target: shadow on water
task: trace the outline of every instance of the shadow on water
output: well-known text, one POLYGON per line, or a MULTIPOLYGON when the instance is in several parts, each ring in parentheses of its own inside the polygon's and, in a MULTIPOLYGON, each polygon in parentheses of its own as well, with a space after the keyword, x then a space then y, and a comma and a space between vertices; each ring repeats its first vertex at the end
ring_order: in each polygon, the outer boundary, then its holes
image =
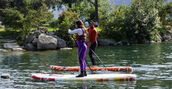
MULTIPOLYGON (((7 73, 11 75, 10 79, 4 79, 0 78, 0 89, 10 88, 17 89, 38 89, 36 88, 45 89, 59 88, 80 89, 116 89, 123 89, 127 88, 132 89, 149 89, 147 88, 154 89, 158 88, 160 89, 164 88, 165 89, 170 89, 172 86, 172 51, 172 43, 162 43, 160 44, 150 44, 126 46, 101 47, 97 47, 96 54, 99 56, 106 66, 130 66, 134 69, 132 73, 137 75, 137 79, 135 83, 119 82, 102 82, 104 83, 90 82, 85 83, 77 82, 46 82, 36 81, 32 79, 30 74, 33 73, 51 73, 51 71, 49 67, 50 65, 69 66, 78 66, 77 49, 77 48, 70 50, 45 51, 39 52, 18 52, 4 53, 0 53, 0 74, 5 73, 7 73)), ((86 60, 90 62, 87 63, 91 64, 91 63, 89 58, 87 54, 86 60)), ((103 67, 103 66, 97 59, 98 65, 103 67)), ((67 74, 70 72, 61 72, 61 74, 67 74)), ((76 73, 70 73, 73 74, 78 74, 78 72, 74 72, 76 73)), ((88 70, 88 74, 90 73, 88 70)))

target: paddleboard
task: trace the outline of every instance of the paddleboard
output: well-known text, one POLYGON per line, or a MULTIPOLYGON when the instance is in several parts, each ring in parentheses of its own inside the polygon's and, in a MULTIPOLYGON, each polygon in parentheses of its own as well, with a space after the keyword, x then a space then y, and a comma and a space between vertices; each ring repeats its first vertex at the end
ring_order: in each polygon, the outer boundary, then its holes
MULTIPOLYGON (((131 72, 133 70, 132 67, 105 67, 107 68, 101 67, 95 67, 93 68, 86 68, 86 70, 97 71, 103 71, 104 70, 118 72, 131 72)), ((78 67, 70 67, 58 66, 50 65, 50 68, 54 70, 55 71, 78 71, 81 69, 78 67)))
POLYGON ((45 74, 37 73, 33 73, 32 75, 32 79, 33 78, 37 80, 50 81, 77 81, 84 82, 95 81, 99 82, 108 81, 132 81, 136 79, 136 75, 134 74, 88 74, 87 76, 81 77, 76 77, 76 75, 72 75, 68 74, 69 75, 55 74, 45 74))

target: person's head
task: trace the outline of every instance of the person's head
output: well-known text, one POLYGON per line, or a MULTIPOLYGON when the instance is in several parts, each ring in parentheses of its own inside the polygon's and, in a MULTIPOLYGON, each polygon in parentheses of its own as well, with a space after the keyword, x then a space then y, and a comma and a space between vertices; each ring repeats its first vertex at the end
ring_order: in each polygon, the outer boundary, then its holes
POLYGON ((92 28, 94 28, 94 23, 91 19, 91 21, 89 21, 89 26, 92 28))
POLYGON ((80 20, 76 21, 75 24, 76 28, 85 28, 84 25, 84 23, 80 20))

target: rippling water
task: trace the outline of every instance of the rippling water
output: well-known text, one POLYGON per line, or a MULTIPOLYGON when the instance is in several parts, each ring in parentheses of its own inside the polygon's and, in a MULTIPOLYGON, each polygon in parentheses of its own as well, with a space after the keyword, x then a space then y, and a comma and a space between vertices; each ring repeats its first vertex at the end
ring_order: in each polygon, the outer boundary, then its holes
MULTIPOLYGON (((49 69, 49 65, 73 66, 78 66, 77 52, 77 48, 70 50, 45 51, 37 52, 18 52, 4 53, 0 53, 0 74, 4 74, 5 73, 10 74, 10 79, 4 79, 0 78, 0 89, 54 89, 52 88, 61 89, 116 89, 172 89, 172 43, 163 43, 159 44, 146 44, 142 45, 124 46, 102 47, 98 47, 96 51, 97 55, 99 56, 106 66, 130 66, 134 69, 132 73, 137 75, 137 80, 132 82, 126 82, 128 81, 120 82, 117 81, 113 82, 58 82, 47 82, 37 81, 31 78, 31 73, 51 73, 51 70, 49 69)), ((60 72, 63 74, 67 74, 69 73, 78 75, 77 74, 79 73, 65 72, 60 72)), ((99 62, 98 61, 99 67, 103 65, 99 62)), ((89 62, 89 58, 87 54, 87 59, 89 62)), ((90 72, 88 71, 88 73, 92 73, 90 72)))

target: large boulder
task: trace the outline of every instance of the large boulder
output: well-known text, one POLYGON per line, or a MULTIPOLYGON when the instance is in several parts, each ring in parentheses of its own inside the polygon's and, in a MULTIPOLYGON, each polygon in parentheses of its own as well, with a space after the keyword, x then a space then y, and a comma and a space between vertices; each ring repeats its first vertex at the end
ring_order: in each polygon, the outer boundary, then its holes
POLYGON ((57 48, 62 48, 66 47, 66 41, 65 41, 62 39, 58 37, 56 37, 57 41, 57 48))
POLYGON ((25 45, 25 49, 29 51, 36 51, 38 49, 30 43, 29 43, 25 45))
POLYGON ((38 50, 45 50, 49 49, 47 50, 52 49, 56 49, 57 47, 57 39, 51 36, 49 36, 45 34, 40 34, 38 38, 37 47, 38 50))
POLYGON ((66 41, 62 39, 57 36, 52 32, 50 32, 47 34, 57 39, 57 48, 62 48, 66 47, 66 41))
POLYGON ((25 44, 30 43, 34 40, 35 36, 33 34, 29 36, 28 37, 25 42, 25 44))
POLYGON ((42 50, 50 50, 59 48, 63 48, 66 47, 66 41, 65 41, 54 34, 54 32, 48 32, 48 29, 44 28, 39 28, 39 29, 32 32, 30 36, 29 35, 25 42, 24 46, 25 46, 24 48, 29 51, 42 50))

